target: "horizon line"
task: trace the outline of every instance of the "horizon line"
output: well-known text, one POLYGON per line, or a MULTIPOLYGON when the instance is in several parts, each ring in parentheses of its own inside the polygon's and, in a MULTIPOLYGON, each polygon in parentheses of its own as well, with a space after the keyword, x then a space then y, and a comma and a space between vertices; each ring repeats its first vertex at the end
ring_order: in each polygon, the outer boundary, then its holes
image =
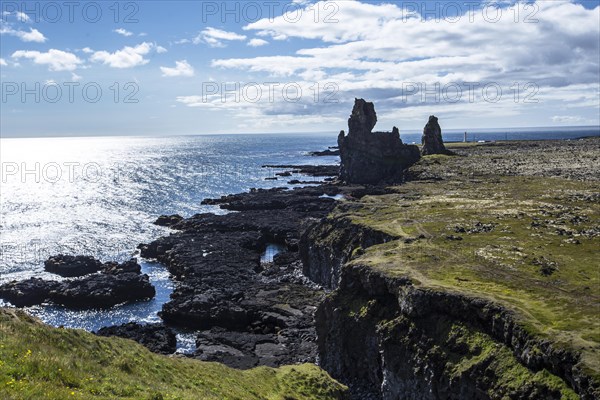
MULTIPOLYGON (((232 132, 210 133, 190 133, 168 134, 91 134, 59 134, 37 135, 15 135, 9 134, 7 135, 0 133, 0 139, 25 139, 48 138, 90 138, 119 137, 161 138, 191 136, 223 136, 246 135, 306 135, 331 134, 331 131, 297 131, 293 132, 232 132)), ((451 131, 451 133, 477 133, 477 131, 487 132, 494 132, 504 130, 523 130, 540 129, 547 130, 576 129, 592 129, 597 128, 600 134, 600 124, 596 125, 580 125, 558 126, 533 126, 486 128, 450 128, 442 129, 442 133, 445 131, 451 131)), ((400 132, 406 134, 419 134, 418 129, 408 129, 400 132)))

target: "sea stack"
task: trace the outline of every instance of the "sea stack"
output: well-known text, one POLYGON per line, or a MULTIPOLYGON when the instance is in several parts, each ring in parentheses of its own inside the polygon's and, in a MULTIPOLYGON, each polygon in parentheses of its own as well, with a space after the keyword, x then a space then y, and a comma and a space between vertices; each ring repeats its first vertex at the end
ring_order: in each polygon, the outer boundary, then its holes
POLYGON ((392 132, 372 132, 378 119, 372 102, 368 102, 363 99, 355 99, 353 110, 348 122, 349 131, 347 135, 342 130, 338 137, 338 144, 340 151, 341 162, 340 179, 347 183, 372 184, 398 182, 402 180, 404 170, 419 160, 420 154, 417 146, 403 144, 399 135, 399 131, 395 126, 392 132))
POLYGON ((425 125, 423 132, 422 139, 422 146, 421 153, 424 157, 426 155, 439 154, 448 154, 452 153, 446 149, 443 141, 441 132, 441 128, 438 122, 438 118, 433 115, 429 117, 428 123, 425 125))

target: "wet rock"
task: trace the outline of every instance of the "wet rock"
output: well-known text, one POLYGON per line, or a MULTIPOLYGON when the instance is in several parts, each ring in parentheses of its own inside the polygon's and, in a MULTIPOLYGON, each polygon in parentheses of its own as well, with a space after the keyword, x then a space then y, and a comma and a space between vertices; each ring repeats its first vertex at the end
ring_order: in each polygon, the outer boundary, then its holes
POLYGON ((165 226, 169 227, 174 225, 181 221, 183 217, 177 214, 176 214, 168 216, 164 215, 160 216, 154 223, 156 225, 161 226, 165 226))
POLYGON ((57 255, 49 258, 44 263, 45 270, 52 273, 65 277, 78 277, 97 272, 102 268, 102 263, 91 256, 85 256, 57 255))
POLYGON ((338 137, 341 160, 340 179, 348 183, 375 184, 383 182, 402 182, 404 170, 418 161, 420 157, 418 146, 402 144, 397 127, 391 132, 371 132, 377 121, 373 103, 367 102, 363 99, 356 99, 348 124, 349 130, 347 136, 342 130, 338 137))
POLYGON ((148 276, 140 274, 140 265, 133 259, 122 264, 112 263, 101 264, 104 269, 102 273, 89 275, 79 278, 60 282, 56 281, 33 278, 18 282, 14 281, 0 286, 0 298, 10 301, 14 306, 21 307, 30 306, 50 302, 72 308, 104 308, 113 306, 121 303, 152 298, 155 294, 155 288, 150 284, 148 276))
POLYGON ((40 304, 45 302, 48 300, 50 292, 60 287, 60 283, 55 281, 47 281, 37 278, 33 278, 21 281, 13 281, 0 286, 0 298, 8 301, 16 307, 26 307, 40 304))
POLYGON ((335 150, 327 149, 328 150, 320 151, 315 151, 308 153, 312 156, 338 156, 340 155, 340 151, 339 150, 335 150))
POLYGON ((97 274, 74 280, 62 282, 61 284, 49 292, 49 298, 52 302, 72 308, 107 308, 122 303, 153 298, 155 294, 155 288, 150 284, 148 275, 142 275, 135 273, 122 273, 117 275, 103 274, 97 274))
POLYGON ((173 354, 176 350, 176 335, 173 330, 162 324, 147 324, 143 325, 133 322, 117 326, 103 327, 95 333, 100 336, 116 336, 133 340, 145 346, 153 352, 161 354, 173 354))
POLYGON ((128 261, 124 262, 120 264, 115 262, 108 262, 103 264, 102 272, 106 274, 111 274, 132 273, 141 274, 141 267, 138 263, 136 258, 133 258, 128 261))
POLYGON ((142 256, 155 258, 165 264, 175 278, 175 288, 170 301, 163 306, 160 316, 166 323, 202 331, 199 336, 197 357, 209 361, 216 361, 240 368, 249 368, 256 365, 277 365, 316 361, 316 347, 313 317, 323 292, 302 276, 302 266, 297 252, 304 219, 322 219, 337 205, 335 200, 321 197, 324 193, 337 194, 341 190, 329 185, 320 187, 298 188, 293 190, 273 189, 266 190, 256 189, 247 193, 225 196, 218 199, 207 199, 202 203, 217 205, 224 209, 239 211, 223 215, 199 214, 183 220, 174 226, 177 232, 140 247, 142 256), (261 256, 269 244, 276 244, 285 249, 267 265, 261 263, 261 256))
POLYGON ((339 172, 339 165, 263 165, 262 168, 288 169, 292 169, 292 172, 295 173, 318 177, 337 176, 339 172))
POLYGON ((438 122, 438 118, 432 115, 424 128, 422 138, 422 146, 421 153, 424 157, 425 155, 440 154, 448 154, 446 155, 453 154, 446 149, 443 140, 440 126, 438 122))

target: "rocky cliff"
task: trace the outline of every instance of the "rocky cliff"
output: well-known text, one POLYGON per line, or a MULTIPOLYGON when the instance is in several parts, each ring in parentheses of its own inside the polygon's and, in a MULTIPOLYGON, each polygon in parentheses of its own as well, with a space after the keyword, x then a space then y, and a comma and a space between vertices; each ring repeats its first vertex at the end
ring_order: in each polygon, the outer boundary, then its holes
MULTIPOLYGON (((493 146, 458 151, 465 157, 427 156, 411 169, 411 175, 421 180, 390 188, 383 193, 361 197, 359 201, 339 204, 329 216, 306 230, 299 242, 306 275, 333 290, 315 313, 321 367, 351 387, 356 399, 600 399, 598 295, 595 256, 599 235, 597 228, 600 206, 592 192, 599 190, 597 182, 547 178, 543 164, 530 163, 527 173, 535 176, 507 176, 485 171, 496 154, 493 146), (481 154, 476 158, 468 157, 472 153, 481 154)), ((588 164, 585 171, 597 168, 588 164)), ((584 150, 590 143, 578 145, 584 150)), ((542 142, 544 148, 553 146, 542 142)))
POLYGON ((391 240, 388 234, 351 224, 347 219, 333 219, 310 228, 301 242, 309 277, 336 290, 321 304, 316 314, 318 344, 321 366, 336 378, 352 387, 355 398, 396 399, 598 399, 598 386, 582 368, 580 355, 533 334, 519 323, 519 317, 509 309, 491 301, 448 291, 419 287, 411 278, 391 276, 370 266, 345 262, 364 253, 364 248, 391 240), (347 252, 326 250, 331 247, 346 248, 347 252))

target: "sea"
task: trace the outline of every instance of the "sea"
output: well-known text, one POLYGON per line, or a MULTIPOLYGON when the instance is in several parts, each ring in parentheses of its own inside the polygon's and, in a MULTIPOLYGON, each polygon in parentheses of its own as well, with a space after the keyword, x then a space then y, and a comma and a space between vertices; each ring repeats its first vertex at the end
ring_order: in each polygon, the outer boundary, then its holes
MULTIPOLYGON (((309 153, 336 145, 337 133, 305 134, 257 134, 148 137, 114 137, 1 138, 0 143, 1 183, 0 188, 0 283, 34 277, 58 280, 62 279, 44 271, 43 262, 50 256, 58 254, 91 255, 103 261, 123 261, 137 255, 137 245, 170 233, 169 229, 156 226, 152 223, 161 215, 179 214, 185 217, 204 212, 224 213, 218 207, 201 205, 202 199, 248 191, 253 188, 290 187, 285 177, 271 180, 279 170, 261 167, 266 164, 336 164, 339 157, 313 157, 309 153)), ((156 297, 149 301, 122 305, 106 310, 70 310, 56 305, 45 305, 26 308, 29 312, 51 325, 96 330, 101 327, 129 322, 159 322, 157 313, 169 298, 173 284, 165 267, 158 263, 140 259, 143 272, 148 274, 157 291, 156 297)), ((564 139, 571 140, 587 136, 600 136, 600 127, 574 127, 570 128, 534 128, 466 131, 468 141, 564 139)), ((464 130, 449 130, 444 132, 444 139, 449 142, 464 140, 464 130)), ((182 352, 193 347, 193 335, 179 332, 182 352)), ((400 133, 405 143, 420 142, 420 132, 400 133)), ((320 178, 294 176, 299 180, 316 181, 320 178)), ((273 249, 269 249, 265 257, 272 257, 273 249)))

